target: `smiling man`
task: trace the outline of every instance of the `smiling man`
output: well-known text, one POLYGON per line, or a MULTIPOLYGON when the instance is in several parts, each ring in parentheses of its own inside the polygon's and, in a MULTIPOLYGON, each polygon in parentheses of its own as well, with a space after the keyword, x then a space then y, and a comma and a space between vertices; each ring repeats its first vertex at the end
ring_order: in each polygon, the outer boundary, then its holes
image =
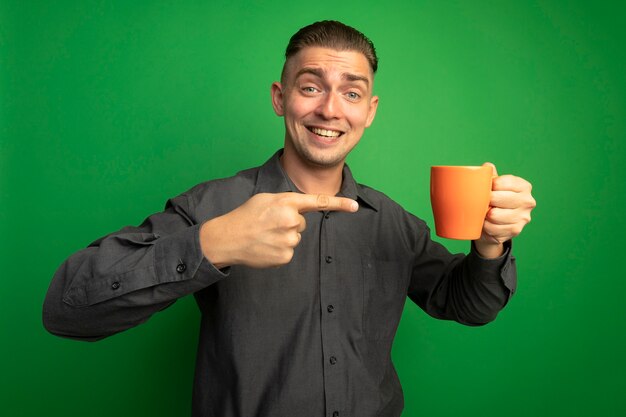
POLYGON ((285 118, 285 147, 283 159, 288 170, 296 172, 305 172, 312 167, 329 169, 334 168, 333 176, 337 177, 348 154, 358 142, 363 134, 365 128, 369 127, 375 115, 379 99, 372 94, 374 71, 362 52, 346 50, 341 51, 322 47, 309 47, 297 52, 287 61, 281 83, 272 84, 272 102, 276 113, 285 118))
POLYGON ((323 21, 303 28, 290 39, 281 81, 271 84, 272 107, 285 121, 285 145, 262 166, 244 171, 230 178, 202 183, 168 202, 163 212, 149 216, 140 226, 124 228, 98 240, 66 260, 53 277, 44 305, 44 325, 53 334, 83 340, 98 340, 139 324, 185 295, 194 294, 202 315, 193 396, 193 416, 333 416, 399 416, 403 408, 403 394, 389 354, 407 297, 431 316, 470 325, 482 325, 494 319, 516 289, 516 275, 510 240, 522 231, 535 204, 528 181, 509 175, 494 178, 490 212, 485 219, 482 237, 472 243, 468 255, 454 255, 430 239, 427 225, 381 193, 357 183, 344 161, 375 117, 379 99, 373 93, 377 59, 373 44, 357 30, 336 21, 323 21))

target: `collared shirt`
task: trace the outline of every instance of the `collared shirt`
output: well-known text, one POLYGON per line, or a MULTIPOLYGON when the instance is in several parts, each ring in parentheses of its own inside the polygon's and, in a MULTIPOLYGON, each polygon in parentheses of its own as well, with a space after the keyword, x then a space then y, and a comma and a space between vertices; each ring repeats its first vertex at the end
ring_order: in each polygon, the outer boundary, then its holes
POLYGON ((56 272, 44 303, 44 324, 49 331, 60 336, 95 341, 139 324, 183 296, 194 293, 202 315, 193 394, 193 416, 201 417, 300 416, 356 417, 399 416, 403 408, 403 393, 391 360, 392 343, 407 297, 432 316, 471 325, 480 325, 492 321, 516 289, 515 263, 508 247, 502 258, 485 260, 475 253, 453 255, 431 239, 426 225, 383 194, 356 182, 345 165, 340 195, 359 201, 358 213, 314 212, 305 214, 307 227, 290 263, 279 268, 255 269, 238 265, 218 271, 202 254, 199 241, 199 227, 206 221, 235 209, 257 193, 299 192, 281 168, 278 152, 263 166, 241 172, 234 177, 203 183, 167 202, 164 212, 151 215, 139 227, 127 227, 104 237, 70 257, 56 272))

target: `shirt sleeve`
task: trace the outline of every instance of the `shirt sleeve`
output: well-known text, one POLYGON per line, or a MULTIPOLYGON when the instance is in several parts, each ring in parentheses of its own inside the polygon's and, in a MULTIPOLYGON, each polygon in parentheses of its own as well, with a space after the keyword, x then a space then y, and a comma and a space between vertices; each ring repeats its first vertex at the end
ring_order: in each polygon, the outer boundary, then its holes
POLYGON ((473 245, 469 254, 450 254, 447 249, 440 244, 431 240, 429 228, 424 223, 415 247, 415 258, 409 292, 409 297, 431 316, 441 319, 452 320, 468 325, 482 325, 492 321, 507 303, 516 290, 517 278, 515 259, 512 255, 512 245, 510 241, 505 243, 505 252, 497 259, 487 259, 480 256, 473 245))
POLYGON ((228 274, 216 269, 202 254, 199 239, 200 224, 196 224, 192 216, 191 200, 186 193, 168 201, 163 212, 149 216, 140 226, 124 228, 97 240, 84 249, 70 256, 56 271, 45 298, 43 308, 43 323, 47 330, 59 336, 85 340, 98 340, 145 322, 155 313, 173 304, 176 299, 195 292, 224 278, 228 274))

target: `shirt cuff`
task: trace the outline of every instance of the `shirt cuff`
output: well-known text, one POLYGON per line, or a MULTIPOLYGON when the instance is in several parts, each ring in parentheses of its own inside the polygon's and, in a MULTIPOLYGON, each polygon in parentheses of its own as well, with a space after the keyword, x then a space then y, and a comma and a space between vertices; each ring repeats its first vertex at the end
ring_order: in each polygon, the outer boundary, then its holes
POLYGON ((471 251, 467 258, 471 271, 479 271, 478 275, 480 276, 482 281, 487 282, 502 282, 510 291, 512 295, 515 291, 517 286, 517 278, 515 258, 512 254, 512 240, 503 243, 504 249, 503 254, 497 258, 490 259, 482 257, 475 248, 474 241, 471 245, 471 251))
POLYGON ((199 231, 202 224, 196 224, 179 233, 163 238, 160 242, 155 245, 155 267, 158 283, 165 283, 195 279, 198 279, 202 288, 228 276, 231 269, 225 268, 223 271, 216 268, 204 255, 201 249, 199 238, 199 231))
MULTIPOLYGON (((87 283, 70 287, 63 297, 64 303, 77 307, 87 306, 123 297, 130 293, 134 293, 146 303, 153 303, 169 301, 200 290, 228 276, 229 270, 220 271, 205 258, 201 250, 199 239, 199 225, 195 225, 166 236, 151 233, 129 234, 110 237, 112 250, 121 247, 134 247, 127 253, 133 253, 134 262, 111 273, 93 273, 99 269, 95 268, 87 274, 91 277, 87 283), (152 291, 143 297, 136 292, 163 285, 163 291, 152 291)), ((107 258, 106 251, 101 257, 107 258)), ((87 250, 96 251, 95 247, 87 250)))

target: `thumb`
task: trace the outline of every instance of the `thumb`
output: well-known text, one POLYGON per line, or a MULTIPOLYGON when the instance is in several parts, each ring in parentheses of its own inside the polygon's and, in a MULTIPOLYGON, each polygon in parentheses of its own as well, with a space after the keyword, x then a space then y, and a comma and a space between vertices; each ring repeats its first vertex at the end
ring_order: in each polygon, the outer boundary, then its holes
POLYGON ((486 162, 482 165, 485 166, 491 166, 493 171, 493 175, 491 176, 495 177, 493 178, 498 177, 498 174, 496 166, 492 163, 490 162, 486 162))

